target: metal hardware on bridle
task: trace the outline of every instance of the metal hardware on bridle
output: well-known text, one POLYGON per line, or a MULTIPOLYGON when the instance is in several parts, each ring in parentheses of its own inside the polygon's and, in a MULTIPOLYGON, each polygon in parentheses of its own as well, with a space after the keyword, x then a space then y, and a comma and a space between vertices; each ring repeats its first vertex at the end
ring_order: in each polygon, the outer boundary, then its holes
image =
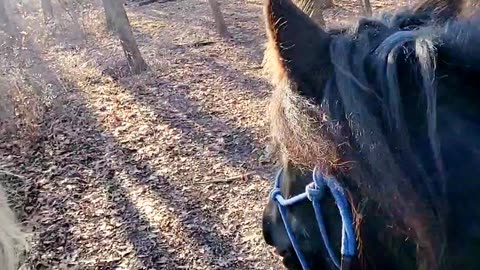
POLYGON ((287 233, 294 250, 304 270, 309 269, 305 258, 301 252, 299 245, 288 222, 286 207, 308 199, 312 202, 313 207, 318 226, 325 246, 330 258, 336 267, 341 270, 349 270, 356 251, 356 239, 353 225, 353 221, 347 197, 345 191, 335 177, 330 176, 326 176, 315 167, 313 171, 313 182, 306 186, 306 191, 289 199, 284 199, 280 190, 280 182, 283 172, 283 168, 280 169, 275 179, 275 185, 270 194, 270 198, 276 202, 287 233), (325 192, 327 186, 329 189, 339 210, 342 221, 342 234, 341 257, 341 261, 339 261, 330 243, 322 213, 321 204, 321 200, 325 192))

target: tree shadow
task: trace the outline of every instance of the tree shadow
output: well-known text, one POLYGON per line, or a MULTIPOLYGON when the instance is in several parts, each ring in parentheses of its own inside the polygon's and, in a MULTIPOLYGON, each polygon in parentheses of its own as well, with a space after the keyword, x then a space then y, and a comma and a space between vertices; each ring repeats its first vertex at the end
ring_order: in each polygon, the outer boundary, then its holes
POLYGON ((112 79, 117 86, 130 94, 135 103, 152 111, 156 120, 154 124, 158 125, 167 124, 170 128, 178 130, 181 137, 180 142, 195 142, 196 146, 208 150, 209 146, 215 147, 216 143, 221 140, 213 155, 221 156, 223 160, 222 164, 238 168, 242 168, 259 173, 266 169, 265 164, 258 163, 252 163, 252 153, 258 161, 263 151, 259 135, 244 127, 237 125, 233 119, 223 119, 207 108, 206 104, 200 105, 202 101, 189 94, 193 86, 185 84, 172 83, 160 75, 156 78, 132 85, 129 78, 112 79))
MULTIPOLYGON (((44 136, 36 137, 38 143, 30 150, 22 145, 25 141, 8 138, 3 138, 0 142, 0 154, 3 168, 14 171, 19 175, 25 177, 22 181, 8 181, 7 188, 19 217, 28 232, 33 231, 32 239, 33 243, 33 248, 27 256, 26 263, 40 268, 68 260, 68 256, 73 256, 81 245, 77 240, 72 230, 79 222, 68 214, 73 205, 72 201, 75 196, 73 184, 70 189, 63 189, 79 178, 77 174, 68 174, 61 178, 58 170, 68 169, 68 163, 62 163, 65 167, 59 167, 56 159, 44 158, 44 156, 52 157, 51 149, 46 150, 40 143, 48 138, 44 136), (45 257, 40 259, 40 254, 45 257), (62 192, 54 192, 58 189, 62 192)), ((20 51, 15 61, 22 61, 18 66, 23 66, 20 72, 34 74, 23 74, 31 79, 36 78, 46 84, 58 82, 56 74, 50 69, 48 65, 40 61, 38 48, 32 46, 27 54, 20 51), (27 55, 35 58, 24 59, 27 55)), ((47 95, 39 90, 45 85, 34 81, 30 83, 38 83, 37 87, 39 91, 36 98, 43 99, 47 95)), ((44 114, 38 123, 46 123, 44 114)), ((21 83, 17 81, 17 87, 21 87, 21 83)), ((43 125, 40 129, 47 127, 43 125)))
MULTIPOLYGON (((93 132, 109 141, 109 147, 102 144, 93 147, 98 150, 110 149, 108 154, 104 161, 114 165, 109 170, 108 177, 101 181, 106 186, 109 193, 115 190, 122 194, 130 192, 124 188, 125 181, 130 181, 135 185, 143 188, 153 193, 156 199, 168 205, 168 209, 180 220, 181 228, 192 241, 191 252, 192 257, 199 257, 206 264, 224 269, 230 268, 234 264, 243 265, 228 258, 234 254, 239 254, 239 250, 231 244, 231 240, 220 232, 222 221, 217 217, 204 210, 205 204, 210 203, 197 195, 198 190, 184 190, 184 185, 188 185, 188 182, 181 183, 158 171, 157 166, 139 157, 137 149, 118 140, 114 135, 98 126, 98 123, 94 123, 95 129, 88 132, 93 132), (126 175, 122 181, 120 177, 114 177, 120 173, 126 175), (207 254, 201 254, 202 250, 207 254)), ((134 218, 140 215, 136 207, 125 198, 123 202, 116 202, 116 209, 123 209, 122 222, 129 233, 129 241, 134 245, 136 253, 143 266, 147 268, 170 267, 174 270, 173 262, 161 260, 164 255, 154 249, 159 243, 138 236, 137 226, 132 226, 130 219, 133 217, 133 223, 141 226, 146 223, 145 220, 134 218)), ((83 101, 84 118, 93 119, 98 118, 90 108, 86 112, 87 102, 83 101)), ((186 261, 176 260, 174 265, 180 265, 186 261)), ((192 136, 201 136, 198 132, 192 136)), ((73 85, 72 89, 79 89, 73 85)), ((96 179, 106 178, 100 176, 96 179)), ((247 261, 242 263, 248 265, 247 261)), ((150 231, 156 228, 149 228, 150 231)), ((179 248, 177 245, 172 248, 179 248)), ((178 123, 173 124, 178 127, 178 123)))
MULTIPOLYGON (((72 194, 58 199, 70 201, 70 207, 73 219, 81 206, 86 216, 79 215, 75 217, 81 222, 88 222, 88 226, 82 226, 84 230, 96 230, 95 224, 102 225, 106 222, 115 224, 111 228, 99 229, 104 233, 89 232, 90 239, 84 239, 78 229, 72 240, 78 239, 80 256, 86 256, 81 259, 87 261, 83 267, 91 266, 113 268, 124 261, 126 255, 130 268, 143 268, 158 267, 164 264, 166 259, 173 261, 182 261, 166 251, 171 247, 165 241, 162 236, 138 210, 136 205, 129 200, 125 195, 129 193, 117 180, 114 173, 119 169, 111 163, 109 153, 113 152, 110 138, 102 132, 95 119, 85 105, 77 104, 78 100, 72 100, 70 104, 75 111, 76 115, 71 112, 61 112, 68 113, 73 119, 67 119, 57 124, 60 132, 64 130, 71 131, 63 135, 60 141, 49 142, 57 147, 57 151, 64 152, 54 157, 56 168, 64 168, 71 164, 76 166, 77 180, 70 179, 66 187, 62 182, 67 181, 69 177, 63 172, 57 172, 59 183, 57 190, 75 187, 72 194), (91 193, 100 192, 97 190, 104 190, 109 203, 99 204, 89 202, 91 193), (104 241, 105 234, 110 235, 114 243, 115 250, 107 251, 111 243, 104 241), (90 249, 93 241, 99 244, 96 248, 90 249), (94 263, 88 262, 90 256, 95 258, 94 263), (73 155, 71 160, 65 159, 65 155, 73 155), (128 243, 133 247, 133 251, 124 245, 128 243), (134 258, 129 258, 131 250, 135 254, 134 258), (100 258, 95 253, 100 253, 107 256, 100 258), (134 261, 136 258, 142 265, 136 265, 134 261), (107 250, 99 250, 99 246, 107 250)), ((40 157, 47 156, 41 152, 40 157)), ((59 135, 55 131, 52 135, 59 135)), ((51 163, 48 159, 44 162, 51 163)))
MULTIPOLYGON (((96 267, 112 269, 121 264, 124 256, 131 257, 132 252, 142 265, 129 265, 133 268, 161 267, 166 260, 178 262, 182 266, 183 261, 167 250, 171 248, 165 241, 161 241, 161 235, 137 209, 135 205, 122 195, 127 194, 127 190, 114 181, 114 173, 117 169, 109 164, 108 158, 100 154, 110 151, 107 140, 85 104, 80 105, 71 92, 59 94, 56 106, 50 107, 40 122, 41 135, 31 149, 27 149, 15 142, 3 141, 0 145, 0 154, 2 158, 2 165, 26 177, 24 183, 11 185, 9 190, 23 223, 33 232, 33 245, 26 259, 25 264, 36 269, 49 269, 68 266, 85 267, 96 267), (90 203, 90 196, 96 188, 106 189, 110 202, 103 206, 107 209, 97 212, 98 205, 90 203), (123 245, 109 253, 109 243, 105 243, 102 233, 109 234, 119 242, 130 243, 133 247, 133 251, 123 245), (94 253, 104 251, 110 257, 100 258, 94 253), (89 230, 91 239, 84 239, 85 230, 89 230), (118 227, 105 225, 105 221, 117 223, 118 227), (92 249, 92 241, 98 243, 98 247, 92 249), (112 229, 120 231, 119 236, 111 232, 112 229), (97 228, 102 224, 108 227, 97 228)), ((29 59, 27 72, 31 72, 42 78, 49 78, 48 83, 61 87, 76 85, 65 80, 50 69, 50 63, 44 60, 39 49, 32 43, 28 53, 29 59)), ((27 56, 20 53, 20 57, 27 56)))

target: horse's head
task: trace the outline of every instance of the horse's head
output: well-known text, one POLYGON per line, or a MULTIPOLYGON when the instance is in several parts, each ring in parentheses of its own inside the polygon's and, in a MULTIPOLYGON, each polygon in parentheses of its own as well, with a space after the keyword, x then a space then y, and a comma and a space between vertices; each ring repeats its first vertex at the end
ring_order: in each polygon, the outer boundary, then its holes
MULTIPOLYGON (((357 235, 360 239, 357 267, 363 262, 378 269, 411 269, 414 264, 420 269, 439 269, 445 265, 462 266, 472 269, 480 266, 480 262, 469 261, 480 248, 480 213, 474 205, 480 201, 471 191, 480 188, 480 181, 476 180, 480 172, 480 142, 477 138, 480 134, 479 89, 480 83, 480 18, 471 12, 465 12, 465 7, 477 6, 478 1, 428 0, 414 9, 376 19, 361 19, 350 29, 326 31, 318 26, 289 0, 266 0, 265 13, 268 42, 265 65, 275 86, 269 111, 272 139, 284 172, 282 179, 282 193, 284 197, 291 197, 304 191, 311 178, 310 169, 316 166, 328 174, 335 175, 347 190, 356 220, 357 235)), ((288 218, 311 269, 322 269, 331 263, 327 258, 316 224, 312 207, 307 201, 288 208, 288 218)), ((299 269, 300 265, 287 235, 275 203, 270 201, 265 210, 263 218, 264 238, 268 244, 275 246, 289 269, 299 269)), ((341 224, 332 199, 327 196, 324 207, 331 241, 338 247, 341 224)))

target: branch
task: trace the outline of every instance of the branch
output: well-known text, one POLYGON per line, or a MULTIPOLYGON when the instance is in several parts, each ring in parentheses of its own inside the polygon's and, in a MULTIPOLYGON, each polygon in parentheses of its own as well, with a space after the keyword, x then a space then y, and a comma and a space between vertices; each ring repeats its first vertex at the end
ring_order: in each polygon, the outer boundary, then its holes
POLYGON ((230 183, 237 180, 246 179, 255 172, 250 172, 244 174, 238 175, 224 179, 219 179, 207 181, 200 182, 196 182, 193 184, 197 185, 208 184, 227 183, 230 183))
POLYGON ((8 171, 2 170, 0 170, 0 174, 4 174, 5 175, 14 177, 19 178, 23 180, 27 178, 21 175, 16 174, 8 171))

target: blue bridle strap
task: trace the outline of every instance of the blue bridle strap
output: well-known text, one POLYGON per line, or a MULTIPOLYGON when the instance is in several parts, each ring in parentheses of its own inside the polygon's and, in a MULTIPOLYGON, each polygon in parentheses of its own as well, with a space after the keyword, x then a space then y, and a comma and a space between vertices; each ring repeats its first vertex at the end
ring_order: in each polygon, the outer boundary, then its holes
POLYGON ((327 176, 323 174, 315 167, 313 171, 313 182, 307 185, 305 192, 285 200, 281 193, 280 186, 283 173, 282 167, 277 174, 275 180, 275 185, 270 195, 271 199, 276 202, 284 225, 288 236, 301 265, 304 270, 309 269, 305 258, 300 250, 299 244, 287 219, 287 211, 286 207, 303 201, 308 198, 312 203, 319 230, 328 253, 331 260, 338 269, 343 270, 348 270, 350 267, 351 259, 355 256, 356 246, 356 239, 353 224, 353 220, 347 197, 345 191, 335 177, 327 176), (322 213, 321 206, 321 200, 324 195, 327 186, 334 199, 339 210, 342 221, 342 241, 341 250, 342 260, 339 261, 330 243, 322 213))

